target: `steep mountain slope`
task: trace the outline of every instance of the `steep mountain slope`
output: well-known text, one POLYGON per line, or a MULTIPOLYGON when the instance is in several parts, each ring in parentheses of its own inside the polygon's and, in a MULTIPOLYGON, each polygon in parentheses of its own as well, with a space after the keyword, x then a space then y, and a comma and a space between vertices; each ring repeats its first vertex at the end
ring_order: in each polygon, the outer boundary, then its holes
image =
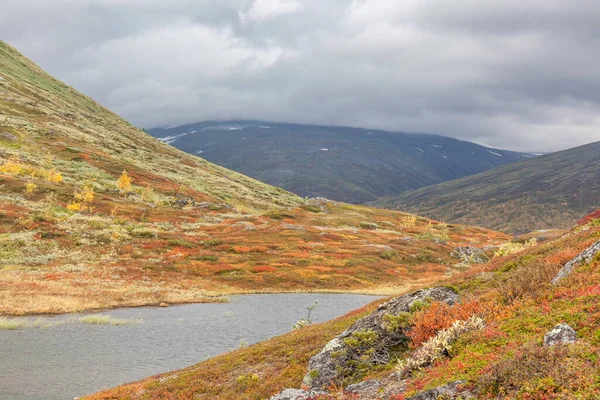
POLYGON ((250 121, 230 121, 226 122, 206 122, 187 125, 149 130, 150 134, 191 154, 198 154, 210 161, 293 192, 301 196, 320 197, 353 203, 360 203, 381 197, 470 175, 526 158, 530 155, 488 148, 446 137, 434 135, 397 133, 353 128, 284 124, 250 121))
POLYGON ((480 174, 420 189, 376 201, 372 205, 412 212, 445 221, 477 225, 512 233, 517 233, 550 228, 567 228, 584 215, 600 206, 600 141, 576 148, 543 156, 487 171, 480 174))
POLYGON ((436 280, 458 269, 451 254, 453 247, 473 242, 481 246, 497 244, 507 240, 506 235, 477 228, 440 224, 401 213, 323 201, 306 201, 290 193, 217 166, 159 142, 71 88, 55 80, 9 46, 0 41, 0 314, 76 312, 85 309, 176 302, 215 301, 214 297, 226 293, 303 290, 393 292, 436 280))
MULTIPOLYGON (((600 257, 600 213, 596 213, 559 238, 520 250, 515 246, 512 254, 497 257, 487 264, 476 267, 441 284, 449 285, 461 300, 450 306, 442 302, 426 301, 410 303, 410 311, 384 316, 384 329, 369 330, 364 319, 354 326, 363 327, 341 343, 331 340, 366 315, 388 309, 375 303, 333 321, 291 332, 264 342, 211 359, 185 369, 153 377, 87 397, 91 400, 126 399, 266 399, 285 388, 300 388, 306 378, 318 375, 319 369, 308 370, 308 359, 327 347, 333 360, 353 357, 354 362, 335 369, 343 379, 326 388, 334 393, 309 397, 321 400, 408 400, 470 398, 517 399, 600 399, 600 257), (552 278, 582 252, 588 256, 575 263, 571 273, 553 285, 552 278), (471 393, 471 397, 428 391, 440 387, 454 387, 471 393), (382 349, 377 347, 381 334, 403 338, 382 349), (364 382, 354 387, 355 393, 342 393, 341 388, 356 382, 364 382), (560 324, 563 333, 573 329, 576 336, 560 336, 554 328, 560 324), (372 354, 385 354, 389 361, 383 362, 372 354), (467 325, 469 320, 473 327, 456 334, 467 325)), ((441 290, 448 291, 448 286, 441 286, 441 290)))

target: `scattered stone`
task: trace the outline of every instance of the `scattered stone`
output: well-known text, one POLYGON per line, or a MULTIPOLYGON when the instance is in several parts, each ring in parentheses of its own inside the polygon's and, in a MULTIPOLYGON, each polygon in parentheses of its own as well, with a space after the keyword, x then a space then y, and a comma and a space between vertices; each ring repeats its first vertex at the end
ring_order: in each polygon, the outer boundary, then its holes
POLYGON ((165 302, 161 302, 159 305, 159 307, 169 307, 169 304, 165 302))
POLYGON ((298 231, 305 231, 305 227, 300 225, 291 224, 283 222, 281 222, 281 225, 283 229, 286 229, 298 231))
POLYGON ((474 398, 472 394, 466 391, 460 391, 459 387, 465 384, 465 381, 456 381, 446 385, 438 387, 433 389, 427 390, 409 398, 406 400, 453 400, 458 398, 463 399, 467 399, 474 398))
POLYGON ((195 206, 195 203, 193 199, 185 197, 186 198, 179 198, 171 202, 171 205, 175 207, 180 207, 182 208, 189 205, 191 206, 195 206))
POLYGON ((564 266, 557 274, 552 280, 551 283, 553 285, 557 283, 564 278, 570 275, 574 267, 580 265, 582 262, 589 263, 594 256, 600 251, 600 241, 598 241, 592 245, 575 257, 564 266))
POLYGON ((376 394, 377 390, 382 386, 382 382, 375 380, 368 380, 359 383, 347 386, 344 390, 345 393, 353 394, 362 396, 366 396, 376 394))
POLYGON ((378 244, 365 244, 364 247, 369 247, 378 249, 386 251, 392 251, 393 249, 391 246, 378 244))
POLYGON ((244 221, 240 221, 232 225, 233 226, 238 226, 242 227, 244 231, 252 231, 256 230, 256 228, 252 223, 244 221))
POLYGON ((501 248, 501 246, 499 245, 486 245, 485 247, 484 245, 483 251, 486 252, 491 251, 495 251, 501 248))
POLYGON ((433 238, 432 241, 437 244, 440 245, 446 245, 447 243, 448 242, 441 240, 443 239, 437 238, 433 238))
POLYGON ((573 344, 576 340, 576 332, 567 324, 562 323, 557 325, 550 331, 545 335, 543 340, 544 346, 553 346, 559 344, 573 344))
POLYGON ((320 395, 326 395, 326 392, 319 392, 313 391, 309 392, 304 390, 298 389, 285 389, 281 392, 271 397, 270 400, 308 400, 309 398, 313 398, 320 395))
POLYGON ((15 135, 8 132, 4 132, 0 133, 0 139, 1 139, 6 142, 14 142, 18 139, 17 138, 15 135))
POLYGON ((308 372, 304 378, 303 382, 309 389, 320 390, 332 383, 340 384, 343 380, 344 365, 343 360, 333 355, 345 349, 344 339, 350 338, 354 332, 371 331, 375 333, 375 338, 371 345, 380 363, 385 363, 389 361, 389 354, 388 349, 405 341, 406 337, 402 331, 391 332, 387 330, 384 318, 386 314, 397 315, 402 312, 410 312, 410 306, 414 301, 429 298, 452 305, 458 300, 458 296, 452 289, 445 287, 438 287, 418 291, 395 298, 383 304, 376 310, 369 315, 357 321, 348 329, 332 340, 316 355, 309 360, 308 372))
POLYGON ((481 264, 487 262, 489 259, 483 250, 476 247, 468 246, 463 246, 455 248, 451 253, 451 256, 460 259, 461 263, 470 264, 481 264))

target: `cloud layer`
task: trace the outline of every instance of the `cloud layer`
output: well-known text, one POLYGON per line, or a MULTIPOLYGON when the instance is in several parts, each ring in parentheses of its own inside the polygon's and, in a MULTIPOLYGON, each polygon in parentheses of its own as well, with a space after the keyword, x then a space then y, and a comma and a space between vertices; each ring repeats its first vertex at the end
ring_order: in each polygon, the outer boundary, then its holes
POLYGON ((505 0, 500 2, 469 0, 220 0, 3 0, 0 6, 0 37, 55 75, 141 127, 178 124, 209 119, 243 118, 290 122, 358 126, 404 131, 436 133, 509 149, 535 151, 551 151, 600 140, 600 10, 597 0, 505 0))

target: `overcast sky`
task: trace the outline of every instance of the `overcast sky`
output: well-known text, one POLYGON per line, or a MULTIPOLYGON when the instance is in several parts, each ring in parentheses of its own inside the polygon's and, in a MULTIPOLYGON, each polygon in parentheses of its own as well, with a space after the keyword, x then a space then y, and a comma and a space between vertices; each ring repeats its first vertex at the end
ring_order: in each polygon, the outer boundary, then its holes
POLYGON ((215 119, 259 119, 271 121, 341 125, 441 134, 508 149, 534 151, 552 151, 600 140, 600 0, 152 0, 0 0, 0 37, 51 73, 142 128, 215 119))

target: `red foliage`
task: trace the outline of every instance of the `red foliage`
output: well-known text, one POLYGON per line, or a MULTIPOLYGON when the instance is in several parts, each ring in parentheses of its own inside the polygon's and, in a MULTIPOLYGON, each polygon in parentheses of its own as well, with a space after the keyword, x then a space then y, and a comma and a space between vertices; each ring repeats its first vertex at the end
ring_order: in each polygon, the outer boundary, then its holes
POLYGON ((424 310, 416 313, 411 320, 412 324, 411 329, 407 332, 407 336, 411 341, 411 347, 416 348, 432 337, 438 332, 451 326, 454 321, 459 320, 467 320, 471 315, 481 312, 481 306, 475 302, 471 302, 450 306, 444 303, 436 302, 424 310))
POLYGON ((252 271, 255 273, 268 272, 266 273, 276 272, 277 270, 277 268, 270 266, 256 266, 252 268, 252 271))
POLYGON ((597 210, 587 215, 581 219, 577 222, 577 226, 584 225, 590 222, 595 219, 600 219, 600 209, 597 210))

